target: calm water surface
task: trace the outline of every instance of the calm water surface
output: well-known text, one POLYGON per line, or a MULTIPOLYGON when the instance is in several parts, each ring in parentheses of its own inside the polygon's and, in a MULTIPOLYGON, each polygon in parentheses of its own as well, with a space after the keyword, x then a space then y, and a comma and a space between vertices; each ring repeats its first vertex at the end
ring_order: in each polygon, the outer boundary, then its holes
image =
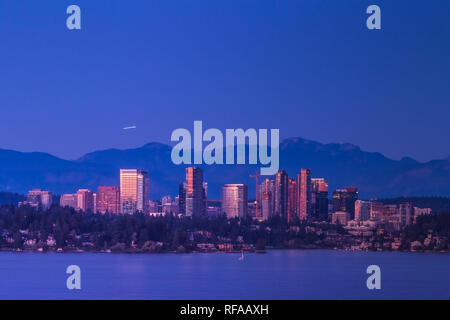
POLYGON ((0 253, 0 299, 450 299, 450 254, 391 253, 387 252, 354 252, 319 250, 302 251, 296 250, 275 250, 264 254, 247 254, 242 262, 238 260, 240 254, 103 254, 83 253, 79 254, 59 253, 0 253), (66 267, 73 264, 80 266, 82 274, 81 290, 67 290, 66 285, 66 267), (380 265, 382 290, 368 290, 366 286, 366 267, 373 264, 380 265))

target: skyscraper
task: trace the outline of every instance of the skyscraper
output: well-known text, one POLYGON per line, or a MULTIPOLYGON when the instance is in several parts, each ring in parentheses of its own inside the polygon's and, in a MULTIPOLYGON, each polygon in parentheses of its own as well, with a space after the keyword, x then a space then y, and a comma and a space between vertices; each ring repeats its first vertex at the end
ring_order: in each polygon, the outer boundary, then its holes
POLYGON ((370 209, 370 220, 375 221, 380 221, 384 218, 383 215, 384 209, 384 205, 376 200, 377 199, 374 199, 370 201, 371 208, 370 209))
POLYGON ((40 204, 41 206, 41 196, 43 191, 40 189, 33 189, 28 192, 26 198, 26 204, 27 204, 33 207, 39 207, 40 204))
POLYGON ((262 193, 261 200, 261 219, 264 220, 268 220, 272 215, 272 207, 273 209, 272 202, 272 196, 270 192, 265 191, 262 193))
POLYGON ((248 210, 248 189, 247 185, 243 184, 226 184, 222 189, 222 212, 226 214, 227 218, 237 218, 235 217, 243 218, 247 216, 248 210))
POLYGON ((181 182, 179 185, 179 194, 178 198, 179 212, 182 216, 186 215, 186 188, 187 190, 186 182, 181 182))
POLYGON ((41 196, 41 202, 43 210, 48 210, 51 206, 53 202, 53 196, 52 192, 48 191, 42 191, 41 196))
POLYGON ((25 201, 21 204, 25 205, 29 205, 32 207, 38 208, 40 206, 43 210, 47 210, 51 207, 52 203, 52 199, 53 195, 50 191, 44 191, 40 189, 34 189, 30 191, 29 191, 26 197, 26 201, 25 201))
POLYGON ((288 187, 289 183, 288 179, 288 174, 283 170, 279 170, 275 177, 275 203, 274 214, 279 216, 287 220, 288 206, 288 187))
POLYGON ((404 203, 399 204, 399 208, 398 210, 400 218, 400 221, 402 226, 406 226, 410 224, 412 222, 413 214, 413 208, 412 203, 406 202, 404 203))
POLYGON ((370 219, 371 205, 372 205, 371 201, 356 200, 355 205, 355 220, 362 221, 366 221, 370 219))
POLYGON ((76 209, 77 207, 77 194, 64 194, 60 196, 60 206, 63 207, 70 207, 76 209))
POLYGON ((352 221, 355 217, 355 203, 358 198, 358 189, 354 187, 344 187, 346 188, 335 190, 332 196, 333 212, 339 212, 337 211, 347 212, 350 214, 350 218, 352 221))
POLYGON ((312 194, 311 198, 312 208, 312 214, 316 217, 320 219, 327 220, 328 216, 328 183, 326 179, 322 178, 312 178, 311 181, 312 194))
POLYGON ((262 220, 266 220, 273 216, 274 212, 275 204, 275 181, 272 179, 266 179, 260 184, 259 188, 258 197, 259 197, 258 201, 261 205, 261 216, 262 220), (263 206, 264 203, 264 208, 263 206))
POLYGON ((203 179, 203 173, 201 168, 195 167, 190 167, 186 169, 186 196, 185 201, 186 207, 185 212, 186 216, 201 215, 206 212, 206 192, 204 188, 203 179))
POLYGON ((275 181, 272 179, 265 179, 260 185, 258 194, 259 198, 258 202, 262 203, 262 196, 264 192, 270 193, 270 205, 272 214, 275 206, 275 181))
POLYGON ((311 195, 312 191, 311 186, 311 171, 308 169, 301 169, 297 176, 298 201, 297 199, 298 206, 297 213, 300 219, 303 220, 307 219, 307 217, 311 215, 311 195))
POLYGON ((77 210, 79 210, 83 212, 94 212, 94 196, 93 192, 87 189, 79 189, 77 193, 77 210))
POLYGON ((288 220, 289 222, 293 221, 297 216, 298 218, 297 211, 297 182, 289 177, 288 184, 288 220))
POLYGON ((102 186, 98 188, 96 199, 96 209, 99 213, 106 214, 104 213, 119 214, 120 212, 120 188, 116 186, 102 186))
POLYGON ((126 214, 134 214, 135 212, 139 212, 148 213, 149 180, 147 171, 140 170, 136 169, 120 169, 120 199, 121 213, 126 214))

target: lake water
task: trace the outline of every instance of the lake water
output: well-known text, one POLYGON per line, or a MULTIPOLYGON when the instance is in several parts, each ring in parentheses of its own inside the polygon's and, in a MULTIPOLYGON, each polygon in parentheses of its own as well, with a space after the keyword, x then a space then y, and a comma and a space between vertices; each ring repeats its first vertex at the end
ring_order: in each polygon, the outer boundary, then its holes
POLYGON ((274 250, 264 254, 246 254, 243 261, 239 261, 240 254, 146 254, 42 253, 0 253, 0 299, 450 299, 450 254, 434 254, 383 252, 353 252, 322 250, 274 250), (381 267, 381 290, 368 290, 366 286, 366 267, 374 264, 381 267), (67 290, 66 285, 66 268, 70 265, 78 265, 81 269, 81 290, 67 290))

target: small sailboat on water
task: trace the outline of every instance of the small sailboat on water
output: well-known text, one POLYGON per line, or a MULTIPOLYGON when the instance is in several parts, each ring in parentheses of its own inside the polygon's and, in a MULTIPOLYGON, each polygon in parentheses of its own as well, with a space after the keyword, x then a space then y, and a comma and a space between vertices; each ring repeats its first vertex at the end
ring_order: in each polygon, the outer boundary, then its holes
POLYGON ((241 255, 238 259, 239 261, 243 261, 244 259, 243 251, 241 251, 241 255))

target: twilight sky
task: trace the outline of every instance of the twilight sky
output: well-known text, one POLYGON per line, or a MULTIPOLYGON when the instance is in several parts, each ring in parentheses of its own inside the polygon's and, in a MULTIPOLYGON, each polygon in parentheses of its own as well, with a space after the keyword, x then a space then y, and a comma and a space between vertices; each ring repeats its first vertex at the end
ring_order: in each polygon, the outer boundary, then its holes
POLYGON ((203 120, 204 128, 279 128, 281 138, 297 136, 322 142, 351 142, 368 151, 379 151, 395 159, 410 156, 422 161, 450 156, 450 0, 369 0, 135 0, 0 0, 0 147, 24 151, 43 151, 68 159, 73 159, 96 149, 137 147, 152 141, 170 143, 171 132, 177 128, 193 129, 193 120, 203 120), (82 12, 82 31, 69 31, 66 27, 66 7, 71 4, 80 5, 82 12), (378 4, 382 11, 382 31, 372 31, 365 27, 367 5, 378 4), (122 127, 134 125, 137 129, 123 131, 122 127))

